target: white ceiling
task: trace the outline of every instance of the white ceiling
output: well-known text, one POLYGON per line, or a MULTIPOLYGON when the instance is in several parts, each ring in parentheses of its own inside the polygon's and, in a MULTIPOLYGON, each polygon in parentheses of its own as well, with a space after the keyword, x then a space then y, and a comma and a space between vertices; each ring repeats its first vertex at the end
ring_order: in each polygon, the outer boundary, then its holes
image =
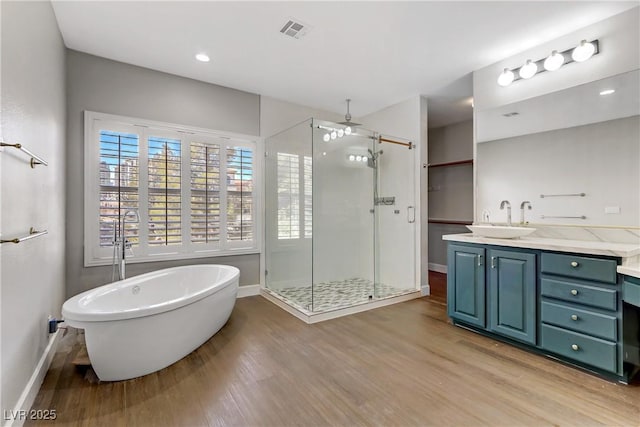
POLYGON ((419 94, 457 100, 472 93, 449 95, 442 91, 448 87, 454 94, 469 85, 463 82, 470 72, 638 5, 638 2, 412 2, 299 2, 75 1, 52 0, 53 6, 64 41, 68 48, 123 62, 344 114, 346 107, 344 98, 352 98, 351 112, 354 117, 362 116, 419 94), (278 32, 291 16, 313 27, 305 37, 296 40, 278 32), (195 62, 194 54, 205 51, 212 58, 210 63, 195 62))

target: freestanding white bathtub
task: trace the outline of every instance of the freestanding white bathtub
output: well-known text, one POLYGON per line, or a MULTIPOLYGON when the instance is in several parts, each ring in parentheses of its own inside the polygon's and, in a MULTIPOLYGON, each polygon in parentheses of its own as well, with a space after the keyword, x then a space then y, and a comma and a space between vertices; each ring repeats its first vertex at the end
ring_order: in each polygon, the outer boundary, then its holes
POLYGON ((195 265, 164 269, 105 285, 82 293, 71 298, 64 303, 62 313, 67 323, 71 326, 84 329, 88 354, 93 368, 100 380, 111 381, 130 379, 157 371, 179 360, 200 346, 223 327, 229 318, 235 303, 239 281, 239 269, 224 265, 195 265))

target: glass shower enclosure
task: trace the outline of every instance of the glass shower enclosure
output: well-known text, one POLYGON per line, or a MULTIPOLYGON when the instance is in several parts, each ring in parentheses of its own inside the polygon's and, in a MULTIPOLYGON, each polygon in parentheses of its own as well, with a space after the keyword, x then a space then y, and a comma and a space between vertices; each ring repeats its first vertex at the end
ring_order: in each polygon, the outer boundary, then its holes
POLYGON ((267 292, 307 315, 339 309, 415 292, 419 289, 416 268, 416 250, 415 151, 411 143, 382 138, 375 131, 314 119, 310 119, 265 140, 265 239, 266 287, 267 292))

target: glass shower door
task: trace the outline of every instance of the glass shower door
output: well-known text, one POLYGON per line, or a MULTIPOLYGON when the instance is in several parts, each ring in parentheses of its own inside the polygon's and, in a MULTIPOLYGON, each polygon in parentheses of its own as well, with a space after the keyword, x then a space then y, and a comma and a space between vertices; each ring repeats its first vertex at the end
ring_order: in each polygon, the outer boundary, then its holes
POLYGON ((373 186, 374 169, 369 161, 374 149, 372 133, 360 128, 348 129, 344 126, 330 122, 313 120, 313 277, 312 308, 315 313, 368 302, 374 298, 375 269, 374 262, 374 231, 373 186))
POLYGON ((388 137, 392 142, 375 143, 379 156, 377 160, 378 198, 376 205, 376 243, 375 247, 376 281, 375 298, 385 298, 411 292, 417 290, 416 261, 416 162, 416 148, 405 145, 410 142, 394 137, 388 137))

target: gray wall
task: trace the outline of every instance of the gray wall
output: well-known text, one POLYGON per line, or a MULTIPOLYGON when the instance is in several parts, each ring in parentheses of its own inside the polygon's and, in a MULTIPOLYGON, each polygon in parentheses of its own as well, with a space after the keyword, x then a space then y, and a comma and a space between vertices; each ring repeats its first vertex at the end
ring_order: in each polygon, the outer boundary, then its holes
MULTIPOLYGON (((83 257, 83 190, 84 132, 83 111, 87 110, 252 135, 260 135, 260 99, 257 95, 109 60, 75 51, 67 50, 67 126, 68 136, 67 201, 67 297, 110 281, 111 266, 85 268, 83 257)), ((169 262, 135 263, 127 265, 127 274, 131 276, 162 268, 197 263, 222 263, 236 266, 241 270, 240 285, 259 284, 259 254, 169 262)))
POLYGON ((1 379, 0 410, 7 411, 13 409, 36 367, 48 343, 47 317, 50 313, 59 317, 65 291, 64 271, 65 253, 65 124, 65 51, 50 2, 17 2, 1 1, 0 5, 1 17, 1 92, 1 139, 7 142, 20 143, 49 162, 49 166, 29 167, 29 157, 12 148, 5 148, 0 156, 0 228, 4 239, 25 235, 31 226, 49 230, 48 235, 18 244, 3 244, 0 248, 1 316, 1 379))
MULTIPOLYGON (((469 165, 456 165, 429 169, 429 218, 473 221, 473 167, 469 165)), ((431 164, 473 159, 473 120, 454 124, 429 130, 429 163, 431 164)), ((447 265, 446 244, 442 239, 443 234, 451 234, 469 232, 465 226, 457 225, 429 223, 429 264, 447 265)))

